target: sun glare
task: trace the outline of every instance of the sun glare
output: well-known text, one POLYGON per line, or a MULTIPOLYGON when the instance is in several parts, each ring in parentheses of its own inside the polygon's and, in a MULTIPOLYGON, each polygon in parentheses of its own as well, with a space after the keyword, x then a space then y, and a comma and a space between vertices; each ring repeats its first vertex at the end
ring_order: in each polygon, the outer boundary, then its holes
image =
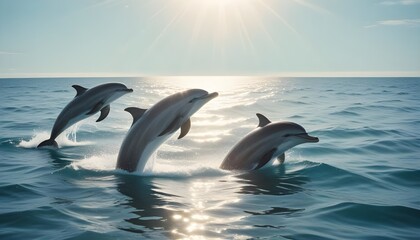
POLYGON ((95 5, 99 7, 130 3, 130 7, 141 9, 148 9, 149 17, 145 20, 150 22, 154 29, 141 30, 154 34, 150 35, 148 47, 141 53, 144 59, 153 54, 161 48, 163 43, 176 34, 175 41, 185 43, 185 54, 188 56, 198 52, 205 53, 214 60, 221 61, 222 66, 234 48, 236 52, 241 51, 249 55, 253 55, 259 52, 258 46, 269 46, 274 50, 278 45, 278 37, 292 34, 301 39, 298 29, 290 21, 291 8, 302 7, 321 12, 327 12, 326 10, 312 3, 308 0, 181 0, 165 1, 161 0, 147 1, 137 1, 105 0, 95 5))
POLYGON ((253 77, 229 76, 172 76, 170 77, 158 77, 152 78, 156 81, 159 81, 161 84, 173 87, 179 87, 179 90, 185 89, 196 88, 200 88, 205 89, 209 91, 220 91, 220 89, 224 89, 226 91, 231 91, 236 89, 241 84, 245 84, 255 79, 253 77))
POLYGON ((304 0, 286 0, 282 1, 270 0, 178 0, 176 1, 169 1, 164 4, 156 5, 157 11, 151 15, 150 21, 155 21, 162 18, 168 19, 167 23, 163 25, 159 33, 151 44, 148 50, 151 53, 158 48, 159 42, 168 36, 171 31, 176 29, 178 33, 183 35, 190 48, 191 53, 195 47, 201 47, 212 48, 214 55, 223 60, 224 56, 230 47, 241 47, 243 51, 250 52, 254 52, 254 38, 263 38, 275 45, 276 45, 267 25, 279 23, 278 28, 282 31, 288 31, 292 34, 296 32, 291 25, 287 21, 284 16, 290 3, 296 3, 301 4, 304 0))
POLYGON ((240 4, 245 2, 249 2, 251 0, 195 0, 201 4, 208 5, 226 6, 232 4, 240 4))

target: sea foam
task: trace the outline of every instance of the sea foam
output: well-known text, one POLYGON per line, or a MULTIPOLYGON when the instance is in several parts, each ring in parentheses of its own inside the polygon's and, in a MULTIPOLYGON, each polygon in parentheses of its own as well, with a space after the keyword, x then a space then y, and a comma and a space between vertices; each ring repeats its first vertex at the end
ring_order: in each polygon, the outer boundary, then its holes
POLYGON ((216 165, 210 166, 202 162, 194 164, 177 164, 174 168, 174 163, 170 163, 162 159, 158 159, 156 151, 150 158, 148 162, 153 162, 150 167, 146 168, 144 172, 134 172, 130 173, 124 170, 118 169, 115 168, 118 154, 96 154, 92 156, 88 156, 81 160, 73 162, 70 167, 75 170, 86 170, 98 172, 108 172, 112 174, 121 174, 126 175, 126 174, 151 177, 178 178, 199 176, 201 177, 205 176, 209 177, 216 176, 222 176, 228 174, 229 172, 219 169, 216 165))
MULTIPOLYGON (((78 129, 79 129, 80 125, 78 122, 56 138, 56 142, 58 143, 59 147, 76 146, 90 145, 93 142, 85 141, 79 142, 78 143, 76 134, 78 129)), ((17 147, 28 148, 35 148, 43 141, 50 138, 50 133, 46 131, 34 131, 33 135, 32 135, 31 139, 27 140, 22 140, 18 143, 17 147)))

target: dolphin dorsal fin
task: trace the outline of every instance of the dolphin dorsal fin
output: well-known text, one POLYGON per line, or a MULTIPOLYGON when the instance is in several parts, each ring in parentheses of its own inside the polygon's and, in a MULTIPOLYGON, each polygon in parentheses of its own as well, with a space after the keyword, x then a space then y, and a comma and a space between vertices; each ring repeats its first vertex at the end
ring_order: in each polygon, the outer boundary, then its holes
POLYGON ((133 107, 129 107, 125 109, 124 110, 128 112, 132 115, 133 119, 132 125, 134 125, 135 122, 138 121, 147 110, 148 109, 144 109, 133 107))
POLYGON ((79 85, 72 85, 72 86, 77 92, 75 97, 77 97, 81 95, 88 90, 86 89, 88 88, 83 87, 79 85))
POLYGON ((259 120, 259 125, 256 127, 263 127, 269 124, 270 122, 271 124, 271 121, 263 115, 259 113, 256 114, 259 120))
POLYGON ((191 126, 191 121, 189 117, 188 120, 181 125, 181 132, 178 138, 179 139, 183 138, 189 131, 191 126))

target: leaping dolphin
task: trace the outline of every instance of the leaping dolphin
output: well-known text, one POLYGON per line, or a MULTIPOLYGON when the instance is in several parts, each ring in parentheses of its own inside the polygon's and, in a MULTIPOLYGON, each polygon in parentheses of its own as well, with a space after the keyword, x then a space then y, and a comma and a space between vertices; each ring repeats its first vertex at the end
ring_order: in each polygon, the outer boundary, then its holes
POLYGON ((46 146, 52 146, 57 148, 58 144, 55 140, 61 133, 75 123, 95 114, 100 111, 102 112, 96 122, 99 122, 106 118, 110 110, 110 103, 127 93, 133 92, 133 90, 127 88, 124 84, 118 83, 107 83, 88 89, 78 85, 71 86, 78 92, 74 98, 61 112, 57 118, 52 129, 49 139, 42 142, 38 145, 38 148, 46 146))
POLYGON ((192 89, 174 94, 163 99, 147 110, 133 107, 124 109, 133 116, 133 122, 121 146, 118 157, 116 168, 125 170, 129 172, 137 171, 141 173, 145 171, 146 163, 154 151, 176 131, 181 128, 179 139, 183 138, 189 131, 191 124, 190 117, 205 104, 212 99, 218 96, 217 92, 209 94, 207 91, 199 89, 192 89))
POLYGON ((310 142, 319 142, 319 139, 308 135, 303 127, 293 122, 279 122, 273 123, 261 114, 257 113, 257 117, 259 118, 259 124, 257 128, 248 134, 233 147, 222 162, 220 168, 227 170, 247 170, 247 171, 260 169, 272 160, 277 159, 283 164, 285 157, 284 152, 293 147, 300 144, 310 142))

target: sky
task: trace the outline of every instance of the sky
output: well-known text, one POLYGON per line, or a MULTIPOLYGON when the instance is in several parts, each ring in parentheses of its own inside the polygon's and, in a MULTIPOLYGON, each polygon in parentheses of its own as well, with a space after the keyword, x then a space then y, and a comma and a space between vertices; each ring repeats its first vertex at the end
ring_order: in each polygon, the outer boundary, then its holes
POLYGON ((103 76, 230 75, 298 76, 420 76, 420 0, 36 0, 0 0, 0 77, 75 76, 103 76))

